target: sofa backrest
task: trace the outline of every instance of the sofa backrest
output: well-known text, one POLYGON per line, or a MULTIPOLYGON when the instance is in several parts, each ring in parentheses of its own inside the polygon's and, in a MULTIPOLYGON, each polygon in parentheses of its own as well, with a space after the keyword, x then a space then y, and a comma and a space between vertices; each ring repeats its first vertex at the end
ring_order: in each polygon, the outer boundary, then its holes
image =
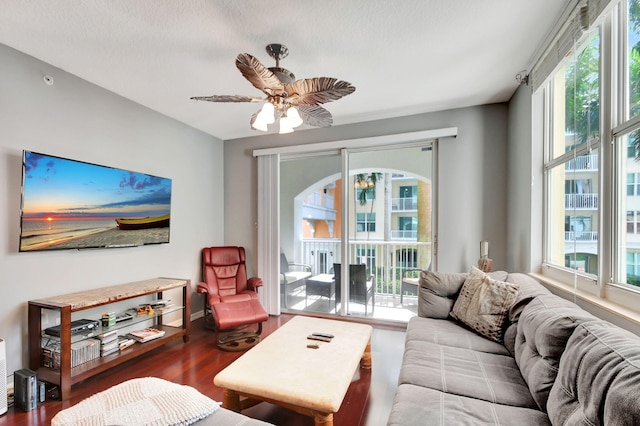
POLYGON ((566 346, 567 342, 577 326, 586 321, 597 321, 595 317, 571 302, 551 294, 539 296, 530 301, 523 310, 517 324, 517 333, 515 341, 515 359, 523 377, 527 384, 534 399, 541 410, 546 411, 550 390, 556 379, 559 363, 566 346))
MULTIPOLYGON (((465 273, 422 271, 419 278, 418 316, 428 318, 447 319, 453 307, 463 285, 469 274, 465 273)), ((503 281, 518 285, 519 289, 517 298, 510 310, 504 334, 504 345, 510 353, 514 355, 514 350, 516 331, 516 324, 520 315, 526 304, 536 296, 551 293, 535 279, 525 274, 519 273, 508 273, 504 271, 495 271, 488 274, 492 279, 503 281)))
POLYGON ((627 425, 640 425, 640 337, 602 320, 580 323, 570 338, 560 360, 558 376, 551 389, 547 406, 547 411, 552 424, 627 425))

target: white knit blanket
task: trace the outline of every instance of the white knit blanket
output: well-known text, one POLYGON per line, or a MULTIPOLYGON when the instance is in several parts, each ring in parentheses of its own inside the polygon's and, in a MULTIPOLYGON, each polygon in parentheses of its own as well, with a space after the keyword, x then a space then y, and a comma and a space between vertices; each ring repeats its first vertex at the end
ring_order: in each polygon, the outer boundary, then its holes
POLYGON ((52 425, 76 425, 80 426, 107 425, 188 425, 206 417, 219 408, 219 404, 191 387, 177 384, 158 378, 148 377, 129 380, 98 393, 84 400, 73 406, 59 412, 52 420, 52 425))

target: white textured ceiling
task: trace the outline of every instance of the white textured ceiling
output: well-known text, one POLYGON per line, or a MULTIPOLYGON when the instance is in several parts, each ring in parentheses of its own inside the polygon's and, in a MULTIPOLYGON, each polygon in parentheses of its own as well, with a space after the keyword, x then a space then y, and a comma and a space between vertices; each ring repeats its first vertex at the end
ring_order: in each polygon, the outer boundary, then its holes
POLYGON ((249 127, 250 115, 259 108, 259 104, 193 102, 189 97, 219 94, 262 96, 260 92, 241 76, 234 63, 238 53, 251 53, 267 67, 276 65, 264 50, 267 43, 283 43, 289 48, 289 56, 279 64, 292 71, 298 79, 326 76, 348 81, 356 87, 355 93, 325 106, 334 116, 335 125, 509 100, 517 86, 515 75, 527 67, 570 0, 297 0, 0 0, 0 42, 44 61, 102 87, 224 140, 261 134, 249 127))

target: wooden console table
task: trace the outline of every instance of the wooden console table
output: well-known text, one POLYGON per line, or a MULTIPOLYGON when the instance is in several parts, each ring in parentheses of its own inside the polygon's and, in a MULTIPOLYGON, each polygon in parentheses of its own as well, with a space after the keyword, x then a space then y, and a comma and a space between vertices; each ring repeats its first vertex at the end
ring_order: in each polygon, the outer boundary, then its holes
POLYGON ((142 281, 95 289, 42 299, 28 301, 28 328, 29 368, 37 372, 39 380, 58 385, 62 400, 67 399, 70 395, 72 385, 98 374, 181 337, 186 344, 190 336, 190 311, 191 290, 190 279, 157 278, 142 281), (141 315, 121 324, 109 327, 98 327, 90 336, 71 336, 72 313, 143 296, 154 295, 157 300, 161 299, 164 291, 182 287, 182 304, 165 310, 158 310, 152 315, 141 315), (164 336, 141 344, 135 344, 123 350, 72 367, 71 352, 72 337, 74 342, 80 340, 99 336, 104 333, 137 324, 144 328, 143 322, 154 321, 153 327, 165 331, 164 336), (60 320, 60 370, 46 367, 42 364, 42 316, 43 310, 59 311, 60 320), (180 310, 182 314, 182 327, 174 327, 163 325, 163 315, 180 310))

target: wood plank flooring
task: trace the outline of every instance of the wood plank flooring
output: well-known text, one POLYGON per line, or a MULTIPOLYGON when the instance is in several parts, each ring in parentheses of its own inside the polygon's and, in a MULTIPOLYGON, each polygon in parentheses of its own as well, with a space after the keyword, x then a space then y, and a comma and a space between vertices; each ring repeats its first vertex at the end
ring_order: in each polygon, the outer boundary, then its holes
MULTIPOLYGON (((72 397, 66 401, 48 401, 31 412, 24 412, 11 406, 7 413, 0 417, 0 426, 19 425, 48 425, 56 413, 98 392, 129 379, 152 376, 193 387, 216 401, 222 401, 222 390, 213 384, 214 376, 243 353, 222 352, 215 345, 212 331, 205 329, 203 318, 192 322, 190 342, 185 344, 180 341, 174 342, 106 372, 91 378, 72 387, 72 397)), ((372 344, 373 367, 371 371, 360 369, 349 389, 340 409, 334 416, 334 425, 343 425, 380 426, 385 425, 389 415, 396 386, 404 347, 404 328, 397 326, 374 325, 372 344)), ((312 419, 271 404, 262 403, 243 411, 243 414, 278 425, 294 426, 313 425, 312 419)), ((287 313, 276 317, 270 317, 263 329, 263 336, 268 335, 293 317, 287 313)))

